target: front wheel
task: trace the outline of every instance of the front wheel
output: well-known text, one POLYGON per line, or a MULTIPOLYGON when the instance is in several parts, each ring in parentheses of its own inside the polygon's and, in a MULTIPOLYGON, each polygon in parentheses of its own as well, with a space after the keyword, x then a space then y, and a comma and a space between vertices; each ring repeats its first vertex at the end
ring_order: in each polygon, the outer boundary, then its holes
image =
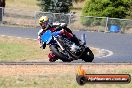
POLYGON ((67 60, 69 59, 66 60, 62 59, 63 62, 71 62, 73 60, 67 60))
POLYGON ((94 58, 94 55, 92 51, 87 47, 86 50, 87 53, 83 55, 82 59, 86 62, 92 62, 94 58))
POLYGON ((70 62, 72 61, 67 58, 69 57, 60 52, 59 47, 60 46, 55 45, 51 45, 50 48, 53 53, 60 59, 64 62, 70 62))

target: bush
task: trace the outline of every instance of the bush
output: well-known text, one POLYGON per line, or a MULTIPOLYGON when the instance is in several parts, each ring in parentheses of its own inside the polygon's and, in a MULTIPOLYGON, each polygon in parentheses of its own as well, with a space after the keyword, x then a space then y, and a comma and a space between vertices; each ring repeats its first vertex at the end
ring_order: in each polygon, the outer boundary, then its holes
POLYGON ((82 12, 83 16, 98 16, 105 17, 120 18, 126 18, 124 17, 128 16, 128 12, 130 8, 130 3, 128 3, 132 1, 130 0, 86 0, 86 2, 83 8, 82 12))

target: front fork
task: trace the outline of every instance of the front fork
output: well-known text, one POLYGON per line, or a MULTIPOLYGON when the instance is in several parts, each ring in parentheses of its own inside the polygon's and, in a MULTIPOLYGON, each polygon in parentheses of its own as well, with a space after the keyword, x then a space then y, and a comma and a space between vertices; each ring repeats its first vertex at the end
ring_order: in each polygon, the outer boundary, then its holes
POLYGON ((57 38, 53 36, 54 39, 60 47, 63 52, 64 50, 64 49, 62 45, 60 43, 57 38))
POLYGON ((86 35, 84 33, 81 37, 82 45, 86 45, 86 35))

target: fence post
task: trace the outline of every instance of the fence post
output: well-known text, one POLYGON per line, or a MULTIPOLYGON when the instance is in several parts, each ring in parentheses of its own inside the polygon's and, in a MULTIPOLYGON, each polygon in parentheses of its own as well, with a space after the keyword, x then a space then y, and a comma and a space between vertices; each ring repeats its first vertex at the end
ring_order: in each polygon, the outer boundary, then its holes
POLYGON ((0 7, 0 22, 4 21, 3 20, 3 7, 0 7))
POLYGON ((106 17, 106 23, 105 32, 109 31, 108 30, 108 25, 109 17, 106 17))
POLYGON ((71 22, 71 16, 72 14, 70 13, 69 18, 69 22, 68 22, 70 26, 71 22))
POLYGON ((37 12, 35 10, 34 17, 34 21, 35 19, 34 24, 34 28, 36 29, 37 28, 37 24, 36 19, 37 21, 36 14, 37 12))

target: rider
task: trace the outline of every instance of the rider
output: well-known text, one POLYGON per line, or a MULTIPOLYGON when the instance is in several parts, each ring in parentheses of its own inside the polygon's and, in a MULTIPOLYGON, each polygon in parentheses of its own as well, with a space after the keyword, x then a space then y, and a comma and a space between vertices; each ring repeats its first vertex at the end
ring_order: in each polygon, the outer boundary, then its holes
POLYGON ((56 28, 53 24, 53 23, 50 22, 48 17, 46 16, 42 16, 41 18, 40 16, 39 23, 41 27, 41 28, 38 33, 38 39, 41 47, 44 48, 45 48, 46 45, 44 44, 42 44, 41 40, 41 36, 45 31, 49 29, 50 30, 53 32, 55 31, 59 31, 60 34, 65 34, 67 37, 72 39, 73 35, 71 30, 66 27, 60 27, 56 28))
MULTIPOLYGON (((46 46, 46 43, 41 42, 41 35, 45 32, 47 31, 45 30, 51 30, 53 32, 58 31, 60 35, 63 34, 65 34, 69 39, 73 39, 73 35, 71 30, 66 27, 58 27, 56 30, 56 27, 54 27, 53 23, 50 22, 48 17, 46 16, 42 16, 41 18, 40 16, 39 23, 41 27, 41 28, 38 33, 38 38, 40 46, 40 48, 41 46, 44 50, 46 46), (42 45, 42 43, 43 43, 43 44, 42 45)), ((50 59, 48 60, 52 60, 51 61, 56 58, 58 58, 52 53, 52 52, 48 54, 50 55, 48 55, 50 59)))
POLYGON ((56 28, 55 24, 54 26, 53 23, 50 22, 48 17, 46 16, 42 16, 41 18, 40 16, 39 23, 41 27, 41 28, 38 33, 38 38, 40 45, 43 49, 46 47, 46 44, 42 44, 41 39, 40 39, 42 34, 48 29, 49 29, 53 32, 56 31, 60 31, 60 34, 64 34, 69 38, 71 38, 69 39, 73 41, 77 44, 79 44, 79 40, 77 38, 72 32, 69 28, 68 29, 66 24, 63 24, 63 25, 56 28))

